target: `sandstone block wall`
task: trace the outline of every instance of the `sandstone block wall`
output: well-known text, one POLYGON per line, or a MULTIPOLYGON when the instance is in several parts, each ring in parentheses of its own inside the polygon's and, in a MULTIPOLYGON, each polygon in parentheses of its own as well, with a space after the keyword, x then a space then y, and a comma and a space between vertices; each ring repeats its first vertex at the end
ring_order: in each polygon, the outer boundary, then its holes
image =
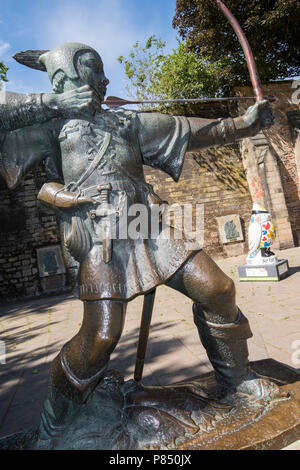
POLYGON ((19 298, 35 296, 41 294, 41 285, 38 270, 36 249, 40 247, 59 243, 58 229, 54 213, 50 211, 46 213, 39 208, 36 197, 40 188, 46 179, 42 168, 38 168, 26 177, 23 184, 11 192, 7 189, 2 179, 0 187, 0 300, 15 300, 19 298))

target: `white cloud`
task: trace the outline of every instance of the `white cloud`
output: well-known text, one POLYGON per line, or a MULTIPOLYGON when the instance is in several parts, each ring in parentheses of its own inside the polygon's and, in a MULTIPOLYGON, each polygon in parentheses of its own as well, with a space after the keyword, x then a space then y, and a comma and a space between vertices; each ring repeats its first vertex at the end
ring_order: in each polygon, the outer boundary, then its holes
POLYGON ((5 41, 0 40, 0 58, 7 52, 10 47, 10 44, 7 42, 3 42, 5 41))

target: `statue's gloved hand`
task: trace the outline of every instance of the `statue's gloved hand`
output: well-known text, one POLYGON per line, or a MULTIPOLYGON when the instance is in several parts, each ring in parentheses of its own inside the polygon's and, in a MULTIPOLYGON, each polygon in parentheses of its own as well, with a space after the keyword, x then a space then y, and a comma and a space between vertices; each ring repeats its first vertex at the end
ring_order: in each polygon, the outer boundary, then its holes
POLYGON ((86 196, 82 196, 78 193, 74 193, 69 191, 64 190, 64 186, 62 184, 51 182, 53 183, 45 183, 38 194, 37 199, 49 206, 53 207, 57 207, 63 209, 68 209, 77 207, 78 205, 89 204, 96 204, 96 201, 91 198, 86 196))
POLYGON ((54 93, 50 94, 43 94, 43 104, 48 108, 54 111, 58 117, 63 117, 70 118, 79 117, 83 115, 88 116, 93 116, 96 112, 96 111, 101 109, 101 102, 99 97, 95 91, 88 85, 85 85, 81 87, 67 92, 58 94, 54 93))
POLYGON ((96 205, 97 203, 98 202, 93 199, 87 196, 80 196, 77 201, 77 205, 91 204, 96 205))
POLYGON ((249 107, 244 115, 234 120, 237 129, 243 131, 249 135, 255 135, 262 129, 270 127, 274 122, 274 116, 272 108, 270 103, 266 100, 262 100, 249 107))

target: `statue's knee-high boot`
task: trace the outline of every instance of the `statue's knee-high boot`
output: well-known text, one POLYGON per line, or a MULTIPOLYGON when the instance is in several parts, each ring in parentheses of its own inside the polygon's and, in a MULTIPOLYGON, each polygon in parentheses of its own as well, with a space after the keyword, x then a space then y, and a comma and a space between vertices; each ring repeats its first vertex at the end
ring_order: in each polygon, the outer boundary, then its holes
POLYGON ((255 372, 251 370, 248 358, 248 354, 247 339, 253 336, 248 321, 239 309, 237 320, 232 323, 214 323, 209 321, 209 312, 204 312, 199 304, 195 303, 193 304, 194 321, 197 327, 201 341, 206 350, 209 360, 214 367, 217 383, 231 392, 238 392, 247 395, 253 399, 258 399, 287 398, 288 394, 280 389, 275 383, 264 377, 258 376, 255 372))
POLYGON ((251 374, 249 366, 247 340, 252 334, 248 321, 244 316, 240 310, 238 310, 238 319, 233 323, 219 324, 211 322, 207 320, 208 315, 204 314, 199 304, 195 303, 193 304, 194 321, 197 327, 201 341, 207 353, 209 359, 214 368, 217 382, 221 385, 235 389, 251 374))
POLYGON ((68 365, 64 352, 65 346, 52 363, 51 367, 47 398, 43 406, 38 434, 39 440, 44 441, 55 441, 67 427, 71 424, 78 414, 82 406, 88 399, 91 394, 103 377, 106 370, 109 358, 105 358, 96 374, 88 378, 78 378, 68 365))

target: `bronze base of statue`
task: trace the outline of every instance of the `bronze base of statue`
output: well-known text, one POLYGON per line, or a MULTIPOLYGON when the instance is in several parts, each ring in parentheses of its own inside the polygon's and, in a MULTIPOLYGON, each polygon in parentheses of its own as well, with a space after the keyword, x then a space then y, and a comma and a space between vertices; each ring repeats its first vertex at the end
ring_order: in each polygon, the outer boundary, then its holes
POLYGON ((15 434, 0 440, 0 449, 33 449, 132 450, 140 449, 151 450, 247 450, 280 449, 300 438, 300 373, 272 359, 251 362, 252 369, 258 374, 269 378, 290 395, 286 398, 252 401, 247 397, 237 393, 226 397, 217 389, 213 372, 176 384, 159 387, 146 387, 131 380, 124 383, 124 379, 117 371, 109 371, 86 404, 82 406, 82 411, 73 422, 71 426, 52 442, 38 440, 36 431, 15 434))

